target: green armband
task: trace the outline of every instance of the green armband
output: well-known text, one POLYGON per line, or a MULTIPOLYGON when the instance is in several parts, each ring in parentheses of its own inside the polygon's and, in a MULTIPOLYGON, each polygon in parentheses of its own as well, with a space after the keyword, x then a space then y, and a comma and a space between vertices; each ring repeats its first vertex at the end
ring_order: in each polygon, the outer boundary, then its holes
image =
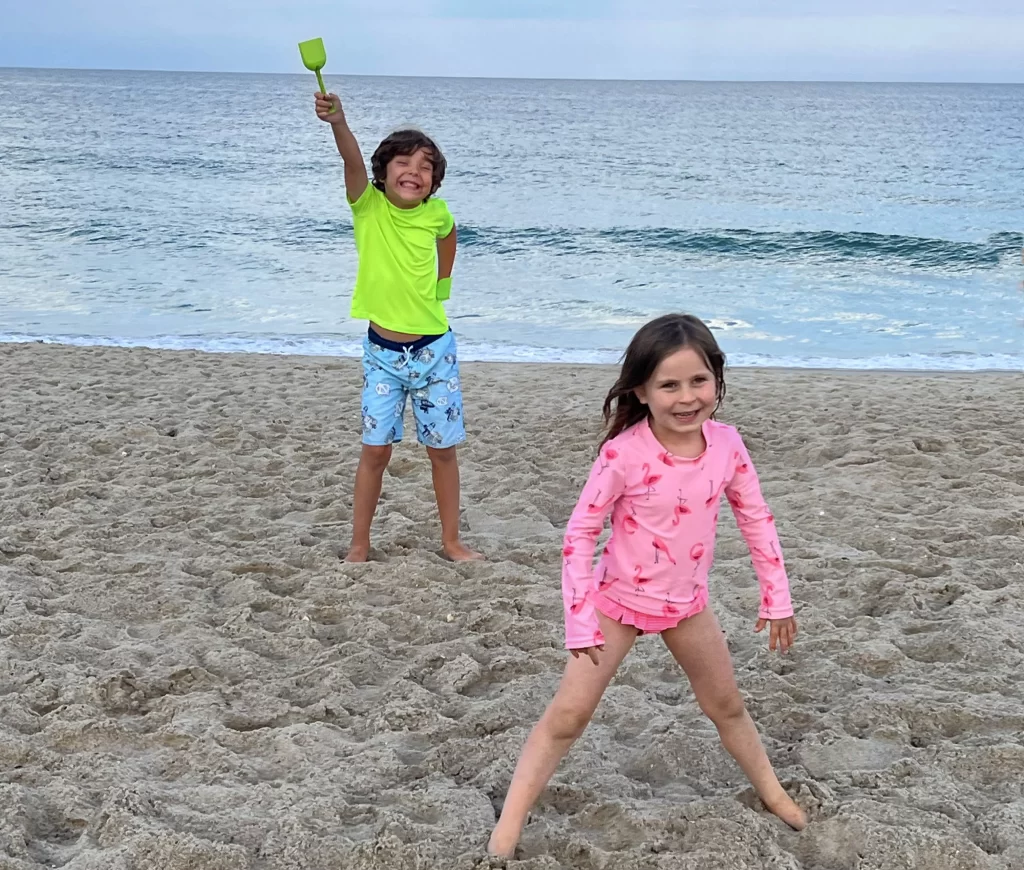
POLYGON ((445 278, 439 278, 436 285, 436 299, 439 301, 445 301, 449 299, 451 294, 451 277, 447 277, 445 278))

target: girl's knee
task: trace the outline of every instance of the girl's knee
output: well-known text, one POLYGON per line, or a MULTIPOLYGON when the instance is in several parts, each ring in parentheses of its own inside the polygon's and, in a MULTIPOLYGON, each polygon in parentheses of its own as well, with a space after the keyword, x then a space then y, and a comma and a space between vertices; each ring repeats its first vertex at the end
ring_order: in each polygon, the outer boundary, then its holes
POLYGON ((551 737, 557 740, 575 740, 581 736, 589 723, 593 712, 559 704, 550 706, 543 718, 543 722, 551 737))
POLYGON ((742 718, 746 712, 745 705, 739 692, 735 690, 730 692, 719 694, 712 698, 703 700, 700 704, 701 710, 717 725, 715 726, 742 718))

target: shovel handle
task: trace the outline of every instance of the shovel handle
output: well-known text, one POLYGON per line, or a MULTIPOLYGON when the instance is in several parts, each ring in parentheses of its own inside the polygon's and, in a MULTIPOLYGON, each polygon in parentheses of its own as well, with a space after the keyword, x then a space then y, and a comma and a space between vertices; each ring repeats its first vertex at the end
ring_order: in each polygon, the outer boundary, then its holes
MULTIPOLYGON (((318 68, 315 72, 320 90, 320 92, 326 96, 327 92, 326 88, 323 81, 320 70, 318 68)), ((332 105, 332 107, 327 114, 331 114, 336 110, 332 105)))

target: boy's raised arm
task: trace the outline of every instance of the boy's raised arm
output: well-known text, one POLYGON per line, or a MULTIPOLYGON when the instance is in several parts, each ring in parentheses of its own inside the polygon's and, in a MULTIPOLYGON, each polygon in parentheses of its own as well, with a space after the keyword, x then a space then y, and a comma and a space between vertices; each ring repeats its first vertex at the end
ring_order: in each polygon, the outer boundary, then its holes
POLYGON ((335 93, 324 94, 317 92, 315 96, 316 113, 319 118, 331 125, 337 147, 344 163, 346 194, 350 203, 354 203, 362 196, 368 185, 369 181, 364 160, 357 142, 348 124, 340 98, 335 93))

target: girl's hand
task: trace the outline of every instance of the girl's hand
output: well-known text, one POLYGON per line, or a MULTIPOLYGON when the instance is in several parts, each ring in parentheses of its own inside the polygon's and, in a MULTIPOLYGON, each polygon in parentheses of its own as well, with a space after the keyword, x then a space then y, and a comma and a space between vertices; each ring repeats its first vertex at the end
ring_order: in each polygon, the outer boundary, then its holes
POLYGON ((603 652, 605 648, 603 644, 602 645, 587 647, 579 649, 575 649, 569 650, 574 658, 579 658, 580 654, 587 654, 595 666, 599 664, 598 651, 603 652))
POLYGON ((331 93, 325 94, 318 92, 314 94, 315 100, 315 110, 318 118, 329 123, 337 123, 345 120, 344 112, 340 98, 335 94, 331 93))
POLYGON ((770 620, 761 618, 756 623, 755 632, 761 632, 770 621, 770 630, 769 649, 774 651, 778 648, 784 654, 793 644, 798 633, 797 624, 793 616, 787 618, 770 620))

